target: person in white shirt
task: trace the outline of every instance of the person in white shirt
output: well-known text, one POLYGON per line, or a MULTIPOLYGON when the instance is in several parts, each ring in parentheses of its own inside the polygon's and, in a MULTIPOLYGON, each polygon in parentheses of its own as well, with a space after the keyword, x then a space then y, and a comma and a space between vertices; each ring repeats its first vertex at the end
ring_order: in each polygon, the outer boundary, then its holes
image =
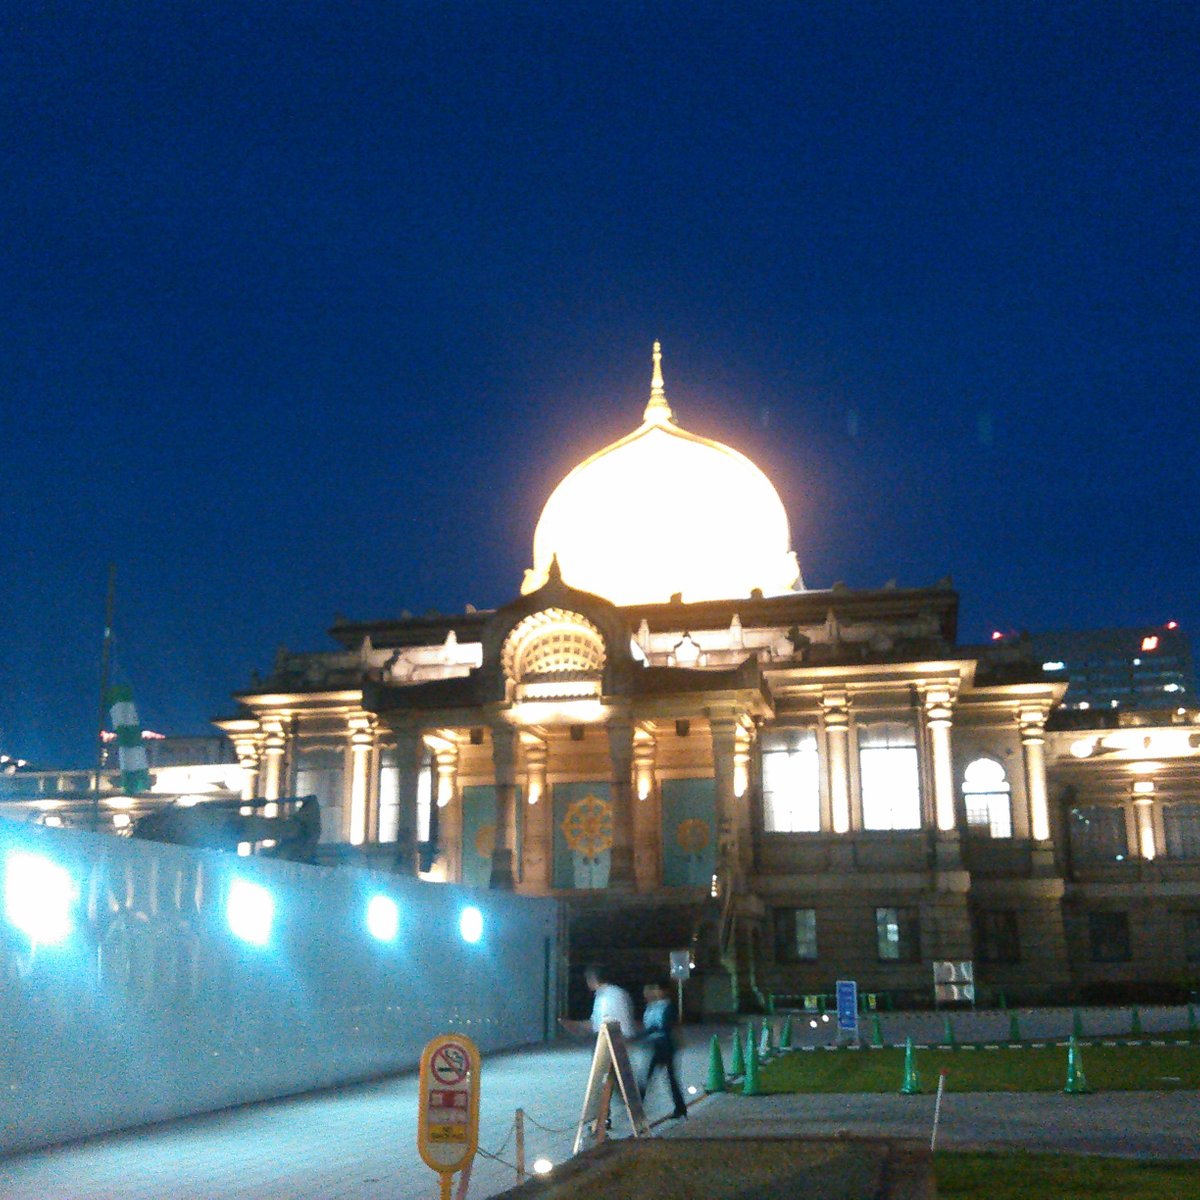
POLYGON ((571 1021, 563 1019, 561 1023, 568 1032, 581 1035, 589 1032, 598 1033, 605 1022, 614 1021, 618 1023, 622 1033, 627 1040, 637 1035, 638 1027, 631 998, 625 990, 607 980, 603 967, 593 965, 586 968, 585 979, 588 987, 594 994, 593 1010, 589 1021, 571 1021))

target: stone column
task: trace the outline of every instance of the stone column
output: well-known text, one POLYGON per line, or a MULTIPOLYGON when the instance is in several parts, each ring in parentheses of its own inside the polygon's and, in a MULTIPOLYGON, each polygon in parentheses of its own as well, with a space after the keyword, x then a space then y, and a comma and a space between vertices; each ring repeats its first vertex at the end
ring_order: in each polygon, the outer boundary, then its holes
POLYGON ((245 801, 253 800, 256 795, 259 767, 259 747, 256 737, 236 738, 233 743, 243 775, 243 780, 241 798, 245 801))
POLYGON ((720 888, 723 894, 727 885, 735 882, 740 870, 740 850, 738 839, 735 754, 737 750, 738 724, 733 717, 715 717, 710 719, 716 802, 717 847, 716 864, 720 888))
POLYGON ((533 892, 547 893, 552 887, 553 835, 551 805, 547 783, 549 748, 545 741, 536 740, 524 744, 526 787, 525 837, 523 849, 524 867, 523 880, 533 892))
POLYGON ((272 802, 264 806, 263 816, 275 816, 278 812, 278 806, 275 802, 281 798, 283 786, 283 763, 287 742, 282 725, 279 721, 264 723, 266 734, 264 745, 264 754, 265 760, 263 782, 263 798, 272 802))
POLYGON ((1044 754, 1044 724, 1046 713, 1042 708, 1020 709, 1018 717, 1024 761, 1027 794, 1030 812, 1030 828, 1033 841, 1046 842, 1050 836, 1047 785, 1044 754))
POLYGON ((633 727, 630 721, 617 718, 605 726, 609 744, 611 773, 612 837, 609 880, 609 889, 632 891, 635 886, 633 851, 632 775, 633 759, 633 727))
POLYGON ((506 725, 497 725, 492 728, 492 751, 495 785, 494 843, 490 883, 490 888, 511 891, 515 886, 512 832, 515 814, 517 734, 515 729, 506 725))
POLYGON ((449 743, 438 748, 435 753, 436 782, 435 789, 435 803, 437 808, 438 854, 443 860, 446 881, 457 881, 461 874, 462 807, 458 794, 457 776, 459 757, 457 744, 449 743))
POLYGON ((396 756, 398 783, 398 805, 395 862, 397 873, 415 876, 418 872, 417 827, 419 784, 424 746, 419 730, 411 726, 396 730, 396 756))
POLYGON ((833 831, 840 834, 849 832, 851 825, 851 800, 848 749, 849 735, 848 697, 846 693, 828 693, 821 696, 825 727, 830 804, 833 831))
POLYGON ((347 839, 351 845, 362 845, 368 838, 371 757, 375 746, 373 719, 368 713, 351 717, 348 723, 350 731, 351 769, 350 792, 347 819, 347 839))
POLYGON ((661 884, 662 838, 662 818, 661 797, 657 788, 655 774, 657 746, 652 728, 639 728, 634 733, 633 766, 635 785, 635 798, 633 802, 634 862, 637 891, 652 891, 661 884))
POLYGON ((957 827, 953 769, 951 749, 952 694, 947 690, 927 691, 924 696, 924 709, 931 750, 931 776, 933 791, 933 804, 936 827, 940 834, 954 831, 957 827))
POLYGON ((1133 801, 1137 824, 1138 852, 1145 861, 1155 860, 1157 853, 1154 824, 1154 802, 1152 793, 1134 794, 1133 801))

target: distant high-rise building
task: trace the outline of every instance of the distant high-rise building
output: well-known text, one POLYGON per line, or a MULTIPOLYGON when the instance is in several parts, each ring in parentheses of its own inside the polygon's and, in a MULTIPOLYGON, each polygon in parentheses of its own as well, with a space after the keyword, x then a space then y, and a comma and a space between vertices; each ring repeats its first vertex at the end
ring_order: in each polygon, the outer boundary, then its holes
POLYGON ((1075 709, 1166 709, 1194 705, 1197 692, 1192 650, 1189 638, 1172 621, 1162 625, 1080 631, 1047 632, 1031 635, 1031 647, 1048 675, 1070 681, 1064 706, 1075 709))

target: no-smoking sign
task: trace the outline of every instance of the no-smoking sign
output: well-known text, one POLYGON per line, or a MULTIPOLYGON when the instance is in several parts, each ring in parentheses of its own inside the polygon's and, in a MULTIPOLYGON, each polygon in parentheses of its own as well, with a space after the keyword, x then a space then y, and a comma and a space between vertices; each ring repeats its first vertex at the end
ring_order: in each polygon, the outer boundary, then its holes
POLYGON ((431 1056, 430 1069, 433 1077, 439 1084, 450 1085, 461 1083, 466 1079, 470 1069, 470 1057, 464 1046, 456 1042, 446 1042, 439 1046, 431 1056))
POLYGON ((442 1175, 442 1195, 450 1195, 447 1189, 450 1175, 465 1168, 476 1153, 478 1136, 480 1056, 471 1040, 461 1035, 443 1035, 434 1039, 426 1046, 421 1060, 418 1132, 418 1148, 425 1163, 442 1175))

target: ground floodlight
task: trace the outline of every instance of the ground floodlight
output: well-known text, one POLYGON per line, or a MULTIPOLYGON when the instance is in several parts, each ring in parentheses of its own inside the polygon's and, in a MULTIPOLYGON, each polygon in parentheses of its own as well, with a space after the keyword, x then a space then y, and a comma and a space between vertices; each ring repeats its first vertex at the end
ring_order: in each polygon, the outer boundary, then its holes
POLYGON ((535 1159, 532 1165, 533 1172, 538 1175, 547 1175, 552 1171, 553 1165, 549 1159, 543 1157, 535 1159))
POLYGON ((266 945, 269 940, 274 916, 274 899, 266 887, 237 878, 230 886, 226 907, 226 915, 231 932, 241 940, 259 946, 266 945))
POLYGON ((459 926, 461 935, 466 942, 474 944, 480 940, 483 930, 483 916, 479 909, 473 906, 468 906, 461 911, 459 926))
POLYGON ((367 906, 367 927, 372 936, 379 941, 389 942, 394 940, 398 931, 399 917, 397 904, 389 897, 380 894, 372 897, 367 906))
POLYGON ((63 942, 72 931, 71 909, 78 893, 74 880, 66 869, 39 855, 23 852, 12 852, 7 856, 5 864, 4 902, 7 921, 28 936, 33 943, 51 945, 63 942))

